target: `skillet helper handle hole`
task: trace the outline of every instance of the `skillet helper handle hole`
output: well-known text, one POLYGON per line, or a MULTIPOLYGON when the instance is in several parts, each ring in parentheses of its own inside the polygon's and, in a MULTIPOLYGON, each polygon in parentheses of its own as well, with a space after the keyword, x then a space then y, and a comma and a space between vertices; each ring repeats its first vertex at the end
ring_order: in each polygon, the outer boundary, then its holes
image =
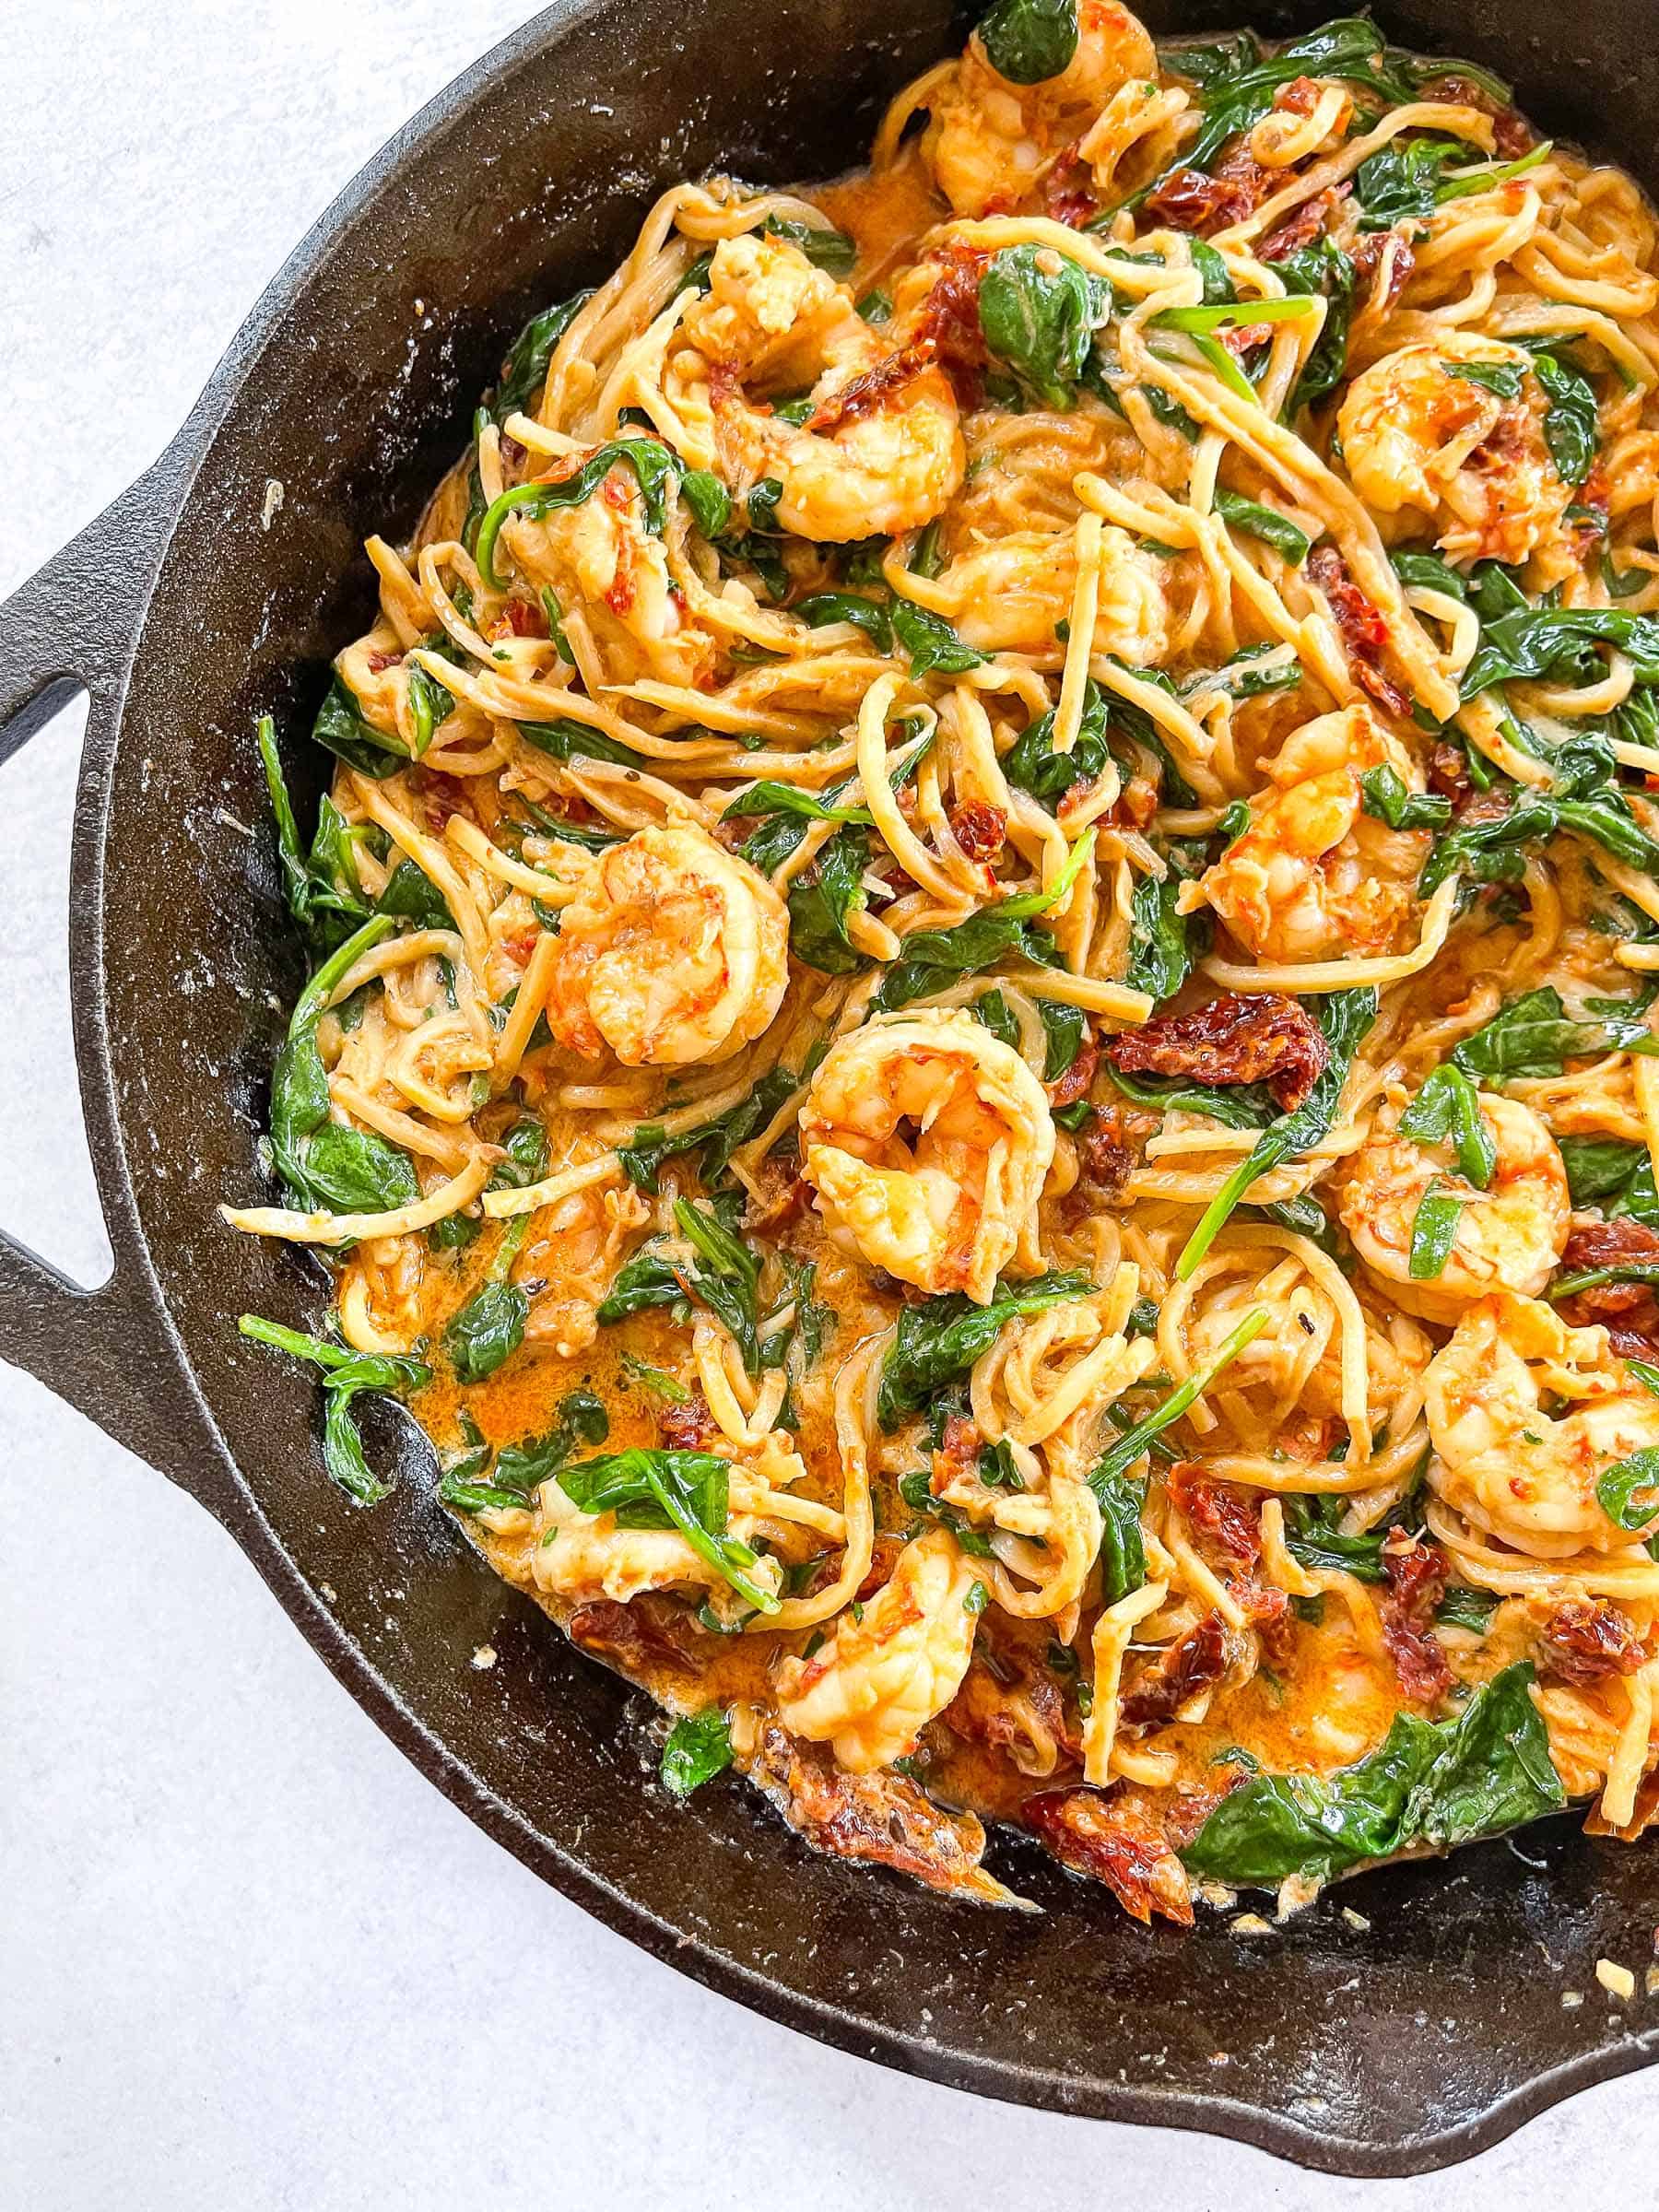
POLYGON ((100 818, 127 663, 150 568, 134 550, 152 544, 160 465, 0 606, 0 794, 9 794, 8 822, 23 843, 4 870, 15 889, 8 924, 28 935, 0 965, 12 988, 0 997, 0 1016, 7 1018, 6 1061, 26 1057, 35 1088, 41 1064, 63 1077, 32 1104, 55 1133, 50 1151, 0 1203, 36 1206, 32 1232, 89 1280, 81 1283, 0 1227, 0 1358, 27 1371, 121 1441, 171 1472, 203 1464, 199 1430, 149 1300, 137 1227, 119 1163, 110 1088, 97 934, 101 870, 100 818), (80 1075, 87 1138, 97 1179, 97 1223, 74 1223, 62 1237, 63 1216, 75 1210, 70 1102, 58 1095, 69 1077, 60 1034, 37 1056, 27 1030, 34 1013, 10 1002, 31 953, 45 947, 41 997, 52 997, 68 966, 76 1065, 80 1075), (23 769, 15 757, 47 730, 83 691, 90 701, 79 758, 72 853, 60 842, 66 830, 46 779, 34 779, 27 810, 48 833, 33 837, 18 818, 23 769), (71 892, 47 922, 39 877, 65 869, 71 892), (55 1186, 41 1194, 34 1179, 44 1176, 55 1186))

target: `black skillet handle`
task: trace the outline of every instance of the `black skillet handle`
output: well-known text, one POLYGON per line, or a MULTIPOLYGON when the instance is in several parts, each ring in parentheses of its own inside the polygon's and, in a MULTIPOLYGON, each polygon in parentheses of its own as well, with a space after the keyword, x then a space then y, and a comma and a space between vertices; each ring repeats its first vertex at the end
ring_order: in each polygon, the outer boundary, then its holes
POLYGON ((95 1290, 82 1289, 0 1230, 0 1358, 23 1368, 114 1438, 171 1474, 218 1511, 221 1473, 161 1318, 116 1139, 101 994, 98 989, 101 831, 121 703, 132 653, 180 483, 176 447, 0 606, 0 798, 4 793, 4 764, 80 688, 90 702, 76 807, 70 928, 72 972, 86 980, 75 997, 75 1041, 86 1124, 115 1266, 109 1281, 95 1290))

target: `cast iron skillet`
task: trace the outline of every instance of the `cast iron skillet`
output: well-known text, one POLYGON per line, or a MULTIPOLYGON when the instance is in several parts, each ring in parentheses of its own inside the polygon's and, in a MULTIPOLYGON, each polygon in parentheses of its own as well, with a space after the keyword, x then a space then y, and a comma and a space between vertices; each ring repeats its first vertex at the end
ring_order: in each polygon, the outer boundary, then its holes
MULTIPOLYGON (((883 99, 964 33, 945 0, 563 0, 439 96, 352 183, 270 286, 172 446, 134 488, 0 609, 0 761, 78 684, 92 695, 75 830, 71 958, 83 1102, 115 1261, 112 1282, 88 1295, 0 1239, 0 1348, 200 1499, 246 1551, 297 1625, 358 1700, 455 1802, 558 1888, 681 1971, 843 2049, 985 2094, 1074 2112, 1215 2130, 1337 2172, 1402 2174, 1461 2159, 1576 2088, 1659 2057, 1659 2030, 1600 1999, 1594 1959, 1643 1960, 1659 1908, 1653 1853, 1586 1841, 1571 1822, 1350 1883, 1273 1936, 1143 1932, 1030 1849, 998 1841, 998 1867, 1046 1908, 1041 1919, 972 1911, 809 1853, 737 1785, 709 1788, 688 1814, 649 1782, 621 1687, 481 1567, 432 1500, 426 1455, 392 1424, 377 1441, 402 1467, 395 1499, 364 1518, 323 1478, 309 1382, 233 1333, 243 1308, 304 1324, 321 1306, 315 1263, 223 1230, 213 1202, 258 1188, 252 1161, 280 1017, 300 982, 267 830, 251 725, 265 709, 297 736, 324 688, 327 656, 363 625, 371 596, 363 535, 404 526, 463 441, 470 406, 525 313, 611 268, 660 187, 713 164, 771 182, 830 173, 862 156, 883 99)), ((1512 76, 1535 116, 1643 174, 1659 125, 1659 0, 1582 13, 1568 34, 1556 0, 1509 0, 1502 49, 1478 0, 1383 11, 1403 42, 1476 56, 1512 76)), ((1199 4, 1148 11, 1158 29, 1306 28, 1328 10, 1199 4)))

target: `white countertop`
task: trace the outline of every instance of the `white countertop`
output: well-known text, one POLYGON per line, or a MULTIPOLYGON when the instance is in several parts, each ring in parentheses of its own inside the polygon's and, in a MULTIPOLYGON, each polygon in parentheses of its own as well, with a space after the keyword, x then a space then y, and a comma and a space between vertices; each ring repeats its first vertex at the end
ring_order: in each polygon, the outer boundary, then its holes
MULTIPOLYGON (((424 1783, 324 1671, 218 1525, 177 1490, 18 1373, 0 1368, 0 2200, 29 2212, 162 2212, 209 2205, 262 2212, 549 2203, 596 2212, 713 2207, 1069 2207, 1148 2198, 1185 2212, 1370 2212, 1452 2204, 1555 2212, 1563 2201, 1652 2200, 1652 2076, 1593 2090, 1453 2174, 1412 2183, 1335 2183, 1210 2140, 1053 2118, 912 2081, 799 2039, 693 1985, 594 1924, 525 1871, 424 1783)), ((514 0, 7 1, 0 8, 0 594, 9 591, 143 469, 170 438, 265 281, 334 194, 409 112, 530 11, 514 0)), ((98 1238, 70 1068, 62 934, 75 727, 60 724, 0 771, 0 1221, 93 1279, 98 1238)))

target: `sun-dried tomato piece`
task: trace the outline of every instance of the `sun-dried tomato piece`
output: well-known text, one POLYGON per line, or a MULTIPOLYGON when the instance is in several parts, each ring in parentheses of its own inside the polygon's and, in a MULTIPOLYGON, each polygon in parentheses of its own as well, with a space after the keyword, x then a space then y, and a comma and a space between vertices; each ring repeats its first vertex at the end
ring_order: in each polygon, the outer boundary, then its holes
POLYGON ((1218 1778, 1218 1786, 1200 1790, 1177 1785, 1175 1793, 1159 1806, 1159 1818, 1168 1841, 1177 1852, 1184 1850, 1197 1835, 1218 1806, 1248 1780, 1250 1771, 1241 1763, 1237 1765, 1224 1764, 1209 1771, 1218 1778))
MULTIPOLYGON (((1149 825, 1160 804, 1159 782, 1152 778, 1138 774, 1124 783, 1106 818, 1112 824, 1143 830, 1149 825)), ((1074 787, 1066 798, 1073 798, 1078 791, 1092 788, 1093 778, 1074 787)))
POLYGON ((931 1488, 935 1495, 941 1494, 950 1483, 975 1466, 983 1438, 972 1418, 952 1413, 946 1418, 940 1444, 932 1454, 931 1488))
POLYGON ((1077 1138, 1077 1181, 1059 1202, 1063 1219, 1071 1227, 1119 1199, 1135 1166, 1146 1139, 1159 1125, 1157 1120, 1118 1100, 1110 1099, 1095 1103, 1093 1120, 1077 1138))
MULTIPOLYGON (((873 1538, 871 1564, 854 1594, 860 1602, 867 1601, 890 1579, 904 1547, 904 1539, 895 1533, 880 1533, 873 1538)), ((825 1571, 828 1580, 830 1562, 826 1556, 825 1571)))
POLYGON ((1540 1632, 1538 1645, 1540 1672, 1578 1686, 1590 1686, 1611 1677, 1634 1674, 1650 1656, 1641 1635, 1629 1617, 1607 1600, 1568 1599, 1553 1612, 1540 1632))
MULTIPOLYGON (((1559 1304, 1562 1316, 1572 1326, 1601 1325, 1606 1329, 1614 1350, 1623 1357, 1651 1357, 1659 1347, 1659 1300, 1653 1286, 1641 1283, 1609 1283, 1573 1294, 1559 1304)), ((1607 1221, 1581 1221, 1571 1232, 1561 1266, 1566 1274, 1659 1260, 1659 1232, 1635 1220, 1620 1218, 1607 1221)))
POLYGON ((1159 1826, 1147 1810, 1122 1795, 1081 1786, 1036 1794, 1023 1801, 1021 1820, 1065 1865, 1105 1883, 1130 1916, 1147 1925, 1155 1912, 1177 1924, 1190 1927, 1194 1918, 1185 1870, 1159 1826))
POLYGON ((1580 488, 1573 502, 1574 516, 1570 535, 1571 547, 1582 559, 1586 558, 1607 535, 1610 513, 1610 490, 1605 469, 1599 458, 1580 488))
POLYGON ((952 832, 966 857, 976 862, 989 862, 1000 852, 1006 841, 1007 815, 1006 811, 984 801, 970 800, 958 803, 950 808, 948 818, 952 832))
POLYGON ((693 1392, 684 1404, 662 1406, 656 1413, 657 1425, 665 1445, 670 1449, 690 1451, 701 1450, 718 1432, 718 1427, 700 1392, 693 1392))
POLYGON ((1273 993, 1251 994, 1224 994, 1188 1012, 1156 1018, 1139 1029, 1126 1030, 1112 1037, 1106 1049, 1112 1065, 1123 1072, 1182 1077, 1211 1087, 1265 1082, 1282 1111, 1292 1112, 1305 1100, 1330 1059, 1328 1043, 1317 1023, 1293 999, 1273 993))
POLYGON ((1355 679, 1374 701, 1392 713, 1403 717, 1409 714, 1410 701, 1397 685, 1381 670, 1382 655, 1392 640, 1384 617, 1351 577, 1343 558, 1334 546, 1316 547, 1307 562, 1307 574, 1325 596, 1345 647, 1355 679))
POLYGON ((1453 1675, 1432 1629, 1391 1611, 1385 1600, 1383 1609, 1382 1634, 1403 1691, 1409 1699, 1426 1703, 1436 1703, 1452 1686, 1453 1675))
POLYGON ((931 341, 936 360, 952 382, 959 404, 967 410, 979 405, 987 354, 979 312, 979 286, 991 254, 985 250, 955 245, 947 249, 937 263, 938 275, 917 313, 912 333, 914 342, 931 341))
POLYGON ((435 832, 441 832, 454 816, 472 818, 474 804, 463 781, 439 771, 418 765, 408 772, 408 780, 418 798, 427 827, 435 832))
POLYGON ((938 347, 935 339, 926 335, 897 350, 826 398, 808 418, 805 429, 815 433, 831 431, 888 408, 914 380, 936 364, 938 347))
POLYGON ((747 1762, 748 1776, 769 1795, 790 1826, 816 1849, 834 1856, 885 1865, 942 1892, 1007 1904, 1010 1894, 978 1863, 985 1842, 982 1824, 971 1815, 950 1813, 933 1805, 919 1787, 903 1776, 888 1771, 854 1776, 835 1767, 826 1747, 802 1742, 775 1723, 767 1723, 747 1762))
POLYGON ((542 608, 517 598, 509 598, 502 612, 507 631, 514 636, 545 639, 549 635, 546 614, 542 608))
POLYGON ((1315 79, 1303 76, 1278 87, 1274 93, 1272 103, 1276 110, 1307 118, 1314 112, 1323 96, 1324 87, 1315 79))
POLYGON ((1383 1638, 1406 1696, 1424 1702, 1436 1702, 1450 1688, 1453 1677, 1431 1625, 1433 1612, 1444 1593, 1446 1573, 1443 1553, 1397 1527, 1383 1539, 1381 1559, 1388 1591, 1382 1603, 1383 1638))
POLYGON ((1408 241, 1397 231, 1373 232, 1359 241, 1354 250, 1353 259, 1359 283, 1363 292, 1363 311, 1379 318, 1387 313, 1400 298, 1415 269, 1417 256, 1408 241))
POLYGON ((1460 747, 1446 741, 1439 741, 1432 747, 1428 766, 1427 779, 1430 789, 1460 804, 1467 799, 1474 788, 1468 772, 1467 754, 1460 747))
POLYGON ((771 1160, 761 1162, 759 1192, 751 1192, 744 1207, 743 1225, 748 1230, 773 1236, 793 1222, 804 1217, 812 1196, 811 1187, 790 1163, 771 1160))
POLYGON ((1599 1325, 1606 1330, 1611 1347, 1619 1357, 1651 1359, 1659 1354, 1659 1296, 1653 1286, 1642 1284, 1603 1285, 1561 1300, 1559 1311, 1571 1326, 1599 1325))
POLYGON ((1189 1700, 1218 1681, 1226 1672, 1228 1662, 1225 1625, 1219 1612, 1209 1613, 1158 1658, 1146 1664, 1119 1700, 1119 1724, 1129 1729, 1156 1727, 1169 1722, 1189 1700))
POLYGON ((1381 1559, 1388 1588, 1395 1602, 1408 1613, 1431 1611, 1443 1595, 1446 1570, 1444 1558, 1438 1548, 1397 1527, 1388 1532, 1382 1544, 1381 1559))
POLYGON ((669 1623, 677 1617, 663 1614, 649 1598, 641 1597, 625 1604, 602 1598, 578 1606, 569 1618, 566 1633, 581 1648, 604 1658, 634 1678, 646 1676, 653 1667, 666 1667, 685 1675, 695 1671, 694 1663, 669 1623))
POLYGON ((1423 95, 1439 101, 1470 106, 1492 117, 1495 152, 1505 162, 1519 158, 1535 144, 1535 135, 1524 117, 1512 107, 1495 100, 1491 94, 1474 81, 1455 75, 1435 79, 1423 95))
POLYGON ((1289 1654, 1295 1618, 1288 1595, 1277 1586, 1262 1584, 1252 1576, 1231 1577, 1227 1583, 1228 1592, 1243 1612, 1248 1625, 1257 1632, 1269 1657, 1282 1663, 1289 1654))
POLYGON ((1063 1109, 1087 1095, 1098 1067, 1100 1053, 1099 1041, 1091 1033, 1087 1033, 1073 1062, 1047 1089, 1052 1107, 1063 1109))
POLYGON ((1339 185, 1315 194, 1300 204, 1263 241, 1257 253, 1263 261, 1276 261, 1285 259, 1325 232, 1335 211, 1348 193, 1347 185, 1339 185))
POLYGON ((1206 235, 1248 218, 1273 189, 1273 173, 1260 167, 1241 145, 1227 155, 1212 175, 1185 166, 1167 176, 1144 204, 1149 220, 1188 232, 1206 235))
POLYGON ((1633 1263, 1646 1263, 1659 1260, 1659 1230, 1628 1217, 1606 1220, 1581 1220, 1572 1227, 1562 1258, 1562 1272, 1573 1273, 1633 1263))
POLYGON ((1080 1148, 1080 1187, 1088 1185, 1088 1195, 1111 1198, 1121 1193, 1134 1169, 1135 1155, 1103 1125, 1088 1132, 1080 1148))
POLYGON ((1076 142, 1058 157, 1046 176, 1043 186, 1044 206, 1050 218, 1070 228, 1082 229, 1100 209, 1093 190, 1091 168, 1080 159, 1076 142))
POLYGON ((1170 1496, 1195 1532, 1211 1542, 1230 1557, 1246 1564, 1253 1563, 1261 1555, 1259 1507, 1248 1493, 1206 1477, 1197 1463, 1181 1462, 1169 1472, 1167 1486, 1170 1496))

